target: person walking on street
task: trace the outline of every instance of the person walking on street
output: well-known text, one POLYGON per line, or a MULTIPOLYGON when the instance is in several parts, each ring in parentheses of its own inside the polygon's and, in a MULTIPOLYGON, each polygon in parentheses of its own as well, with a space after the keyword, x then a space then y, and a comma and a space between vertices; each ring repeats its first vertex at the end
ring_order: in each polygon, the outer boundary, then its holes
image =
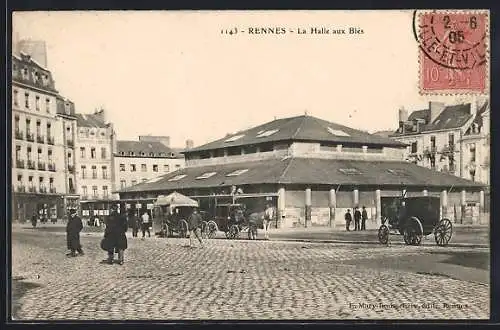
POLYGON ((38 220, 38 214, 35 212, 34 212, 31 218, 31 222, 34 229, 35 228, 37 224, 38 220))
POLYGON ((136 213, 135 212, 131 212, 129 218, 130 222, 130 226, 132 229, 132 236, 134 237, 138 237, 139 228, 140 226, 138 218, 136 213))
POLYGON ((352 221, 352 216, 350 212, 350 210, 349 208, 345 214, 346 227, 346 231, 350 231, 350 224, 352 221))
POLYGON ((147 231, 148 235, 148 237, 151 237, 150 232, 150 219, 149 215, 147 211, 144 211, 141 218, 142 218, 142 226, 141 224, 142 230, 142 240, 143 238, 144 240, 146 231, 147 231))
POLYGON ((367 212, 365 206, 363 206, 362 209, 362 216, 361 229, 362 231, 366 230, 366 221, 368 217, 367 216, 367 212))
POLYGON ((355 231, 360 231, 361 227, 360 228, 361 212, 359 210, 358 206, 356 206, 355 209, 354 213, 355 231))
POLYGON ((271 223, 274 219, 275 214, 274 213, 274 209, 271 204, 268 204, 264 212, 263 226, 264 232, 264 239, 268 240, 269 238, 269 228, 271 223))
POLYGON ((118 261, 121 266, 124 262, 124 253, 128 246, 127 243, 127 239, 125 234, 128 228, 126 218, 118 213, 118 208, 115 204, 112 207, 111 213, 107 221, 103 239, 101 242, 101 248, 108 253, 107 264, 113 264, 115 253, 118 253, 118 261))
POLYGON ((193 242, 193 238, 195 235, 199 242, 201 247, 203 248, 203 243, 201 235, 201 230, 200 228, 202 220, 197 208, 194 208, 188 220, 189 232, 190 232, 189 237, 189 245, 190 247, 194 247, 193 242))
POLYGON ((69 213, 70 213, 66 228, 67 238, 67 248, 71 251, 67 255, 71 257, 77 257, 76 251, 80 255, 84 255, 81 245, 80 240, 80 233, 83 228, 83 224, 81 219, 76 213, 76 209, 71 209, 69 213))

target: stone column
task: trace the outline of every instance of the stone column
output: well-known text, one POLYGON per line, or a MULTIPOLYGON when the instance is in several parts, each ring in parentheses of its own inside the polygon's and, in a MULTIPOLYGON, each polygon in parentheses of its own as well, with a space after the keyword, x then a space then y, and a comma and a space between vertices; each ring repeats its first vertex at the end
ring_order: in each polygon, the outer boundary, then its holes
POLYGON ((311 213, 312 197, 311 188, 306 188, 305 193, 305 220, 304 224, 307 229, 308 224, 311 220, 311 213))
POLYGON ((336 201, 336 190, 334 189, 330 189, 329 196, 330 217, 330 227, 335 227, 335 219, 336 201))
POLYGON ((441 205, 442 211, 441 218, 443 218, 447 216, 447 207, 448 203, 447 196, 448 198, 447 190, 443 190, 441 193, 441 205))
POLYGON ((354 189, 353 192, 353 196, 354 206, 360 206, 358 205, 359 203, 359 191, 358 189, 354 189))
POLYGON ((286 202, 285 198, 286 192, 284 187, 280 187, 278 191, 278 203, 277 208, 278 208, 277 212, 278 220, 278 228, 283 228, 285 224, 285 216, 286 202))
POLYGON ((480 210, 479 208, 480 213, 482 213, 484 212, 485 202, 485 195, 484 190, 481 190, 480 193, 479 202, 480 206, 479 204, 480 210))
POLYGON ((465 217, 466 205, 466 191, 465 189, 461 191, 460 209, 460 215, 461 223, 463 223, 465 217))
POLYGON ((423 191, 423 196, 428 196, 428 191, 429 190, 425 189, 423 191))
POLYGON ((381 193, 380 189, 377 189, 375 192, 375 197, 376 215, 376 220, 377 226, 378 228, 381 224, 381 193))

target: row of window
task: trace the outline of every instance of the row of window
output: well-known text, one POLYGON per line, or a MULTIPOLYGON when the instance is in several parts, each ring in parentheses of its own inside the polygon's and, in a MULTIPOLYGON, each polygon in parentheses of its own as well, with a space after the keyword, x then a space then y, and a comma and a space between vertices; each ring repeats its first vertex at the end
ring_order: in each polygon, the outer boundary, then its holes
MULTIPOLYGON (((42 135, 42 120, 38 119, 36 121, 36 132, 38 136, 42 135)), ((20 130, 20 119, 18 115, 15 116, 14 126, 15 132, 19 132, 20 130)), ((25 127, 26 131, 26 133, 31 133, 31 120, 30 118, 26 118, 25 123, 26 123, 25 127)), ((45 124, 46 132, 47 136, 51 136, 51 132, 52 124, 48 121, 46 125, 45 124)))
POLYGON ((17 176, 17 187, 18 191, 23 192, 43 192, 41 193, 48 192, 55 193, 54 181, 54 177, 49 177, 47 181, 44 176, 39 176, 37 180, 35 178, 33 175, 29 175, 28 178, 27 186, 24 185, 23 177, 22 173, 17 176), (38 180, 38 187, 34 184, 38 180), (46 185, 48 182, 48 190, 46 185))
POLYGON ((102 138, 106 138, 106 130, 97 130, 94 128, 90 128, 90 129, 86 127, 83 127, 79 129, 79 136, 83 138, 93 137, 98 136, 102 138))
MULTIPOLYGON (((120 179, 120 185, 121 189, 123 189, 127 187, 127 181, 124 179, 120 179)), ((131 181, 131 186, 135 185, 139 182, 138 181, 134 179, 132 180, 131 181)), ((149 180, 146 178, 144 178, 140 180, 143 183, 147 182, 149 180)))
MULTIPOLYGON (((175 155, 174 153, 170 153, 168 154, 164 152, 154 153, 156 152, 149 152, 148 156, 149 155, 151 157, 155 157, 157 156, 162 157, 171 156, 169 157, 174 157, 175 155)), ((130 151, 127 153, 123 151, 121 151, 120 150, 119 155, 124 156, 126 155, 131 156, 136 156, 136 154, 134 151, 130 151)), ((138 155, 140 154, 140 156, 145 156, 148 154, 145 152, 140 152, 138 155)))
MULTIPOLYGON (((91 166, 91 177, 93 179, 98 179, 98 172, 97 167, 98 166, 95 165, 91 166)), ((84 179, 90 178, 90 177, 87 176, 87 167, 84 165, 82 165, 81 168, 81 178, 84 179)), ((101 167, 102 179, 108 179, 108 170, 107 166, 103 166, 101 167)))
MULTIPOLYGON (((130 164, 129 167, 131 172, 136 172, 137 170, 137 165, 135 164, 130 164)), ((121 172, 125 172, 126 170, 126 165, 124 164, 119 164, 119 171, 121 172)), ((159 165, 155 164, 153 165, 152 166, 152 171, 155 172, 159 172, 159 165)), ((164 165, 163 166, 163 171, 166 172, 170 172, 170 165, 166 164, 164 165)), ((141 172, 147 172, 147 164, 141 164, 141 172)), ((182 166, 179 164, 175 164, 175 168, 178 169, 182 166)))
MULTIPOLYGON (((109 197, 109 191, 108 186, 102 186, 102 196, 105 198, 109 197)), ((92 197, 95 198, 99 197, 98 188, 98 186, 93 186, 91 187, 92 191, 92 197)), ((82 186, 82 194, 81 194, 83 198, 88 197, 88 187, 86 186, 82 186)))
MULTIPOLYGON (((455 144, 455 136, 453 133, 449 133, 448 138, 448 146, 454 146, 455 144)), ((417 153, 418 151, 418 141, 414 141, 416 142, 412 142, 411 145, 410 150, 411 148, 411 153, 417 153)), ((436 147, 436 136, 431 136, 430 138, 431 150, 437 150, 436 147)))
MULTIPOLYGON (((16 155, 16 160, 20 160, 24 157, 22 157, 23 150, 22 146, 18 145, 16 145, 16 152, 15 157, 16 155)), ((26 147, 26 152, 27 160, 30 161, 32 160, 32 149, 31 145, 26 147)), ((37 160, 40 161, 44 158, 44 154, 43 150, 40 146, 37 150, 37 154, 38 156, 37 160)), ((53 152, 51 148, 47 148, 47 159, 50 164, 52 161, 53 152)))
MULTIPOLYGON (((103 147, 101 147, 100 151, 100 158, 103 159, 107 159, 107 148, 103 147)), ((95 147, 91 147, 90 150, 90 159, 96 159, 97 157, 97 152, 95 147)), ((86 149, 85 147, 80 147, 80 157, 83 159, 87 158, 87 154, 86 149)))
MULTIPOLYGON (((25 109, 31 109, 33 108, 32 99, 32 94, 25 90, 24 95, 23 104, 25 109)), ((15 89, 13 89, 13 94, 12 99, 13 105, 17 107, 21 107, 20 99, 19 90, 15 89)), ((34 103, 34 109, 37 111, 41 111, 42 107, 42 103, 41 98, 40 96, 35 94, 34 103)), ((47 113, 51 113, 51 102, 50 98, 45 98, 44 105, 44 111, 47 113)))

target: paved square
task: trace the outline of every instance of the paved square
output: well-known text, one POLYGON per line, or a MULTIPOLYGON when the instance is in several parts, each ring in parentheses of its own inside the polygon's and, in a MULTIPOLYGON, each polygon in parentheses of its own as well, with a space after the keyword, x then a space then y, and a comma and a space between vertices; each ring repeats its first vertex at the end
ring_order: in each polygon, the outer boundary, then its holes
POLYGON ((150 319, 163 320, 196 319, 398 319, 406 318, 431 319, 489 318, 489 281, 467 281, 438 273, 405 271, 403 266, 390 269, 373 267, 397 255, 396 265, 420 263, 428 263, 433 253, 449 250, 467 252, 467 248, 440 248, 433 246, 414 247, 401 245, 388 247, 374 245, 232 240, 220 239, 207 241, 204 249, 186 247, 187 239, 168 238, 130 239, 124 266, 101 264, 107 254, 99 248, 101 233, 81 234, 86 256, 71 258, 65 256, 65 234, 22 229, 13 232, 13 318, 19 320, 91 320, 150 319))

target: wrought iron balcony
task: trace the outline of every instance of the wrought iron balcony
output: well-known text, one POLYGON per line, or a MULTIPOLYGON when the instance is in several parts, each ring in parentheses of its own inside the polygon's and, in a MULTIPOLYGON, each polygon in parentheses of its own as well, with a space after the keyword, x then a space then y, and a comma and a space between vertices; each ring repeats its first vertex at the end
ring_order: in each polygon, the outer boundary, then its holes
POLYGON ((28 160, 27 163, 27 168, 30 169, 34 170, 36 166, 34 161, 30 160, 28 160))
POLYGON ((89 198, 89 196, 87 195, 83 195, 80 197, 84 200, 88 200, 89 198))
POLYGON ((24 169, 25 167, 25 165, 24 160, 16 159, 16 167, 19 168, 24 169))
POLYGON ((47 188, 45 187, 39 187, 39 192, 42 193, 47 193, 47 188))
POLYGON ((70 139, 69 138, 66 142, 68 147, 72 147, 70 148, 74 147, 74 140, 70 139))
POLYGON ((38 170, 46 171, 44 170, 46 170, 46 166, 45 163, 41 162, 38 162, 38 170))
POLYGON ((69 173, 74 173, 75 169, 74 165, 68 165, 68 169, 69 173))
POLYGON ((29 132, 27 132, 26 135, 26 140, 30 142, 34 142, 34 134, 29 132))
POLYGON ((76 194, 76 192, 75 188, 71 187, 69 189, 69 194, 76 194))
POLYGON ((26 192, 26 187, 23 185, 19 185, 16 187, 16 191, 19 192, 26 192))
POLYGON ((45 139, 43 135, 37 135, 37 143, 43 143, 41 144, 45 143, 45 139))
POLYGON ((48 136, 47 139, 47 143, 51 145, 54 145, 55 144, 54 137, 52 136, 48 136))
POLYGON ((18 129, 16 130, 15 131, 15 138, 19 140, 23 140, 24 139, 24 135, 23 132, 18 129))
POLYGON ((56 171, 56 167, 55 163, 51 162, 53 163, 48 163, 48 170, 54 172, 56 171))
POLYGON ((56 192, 56 188, 54 187, 50 187, 49 189, 50 193, 55 194, 56 192))
POLYGON ((36 193, 37 191, 36 192, 36 187, 32 186, 28 188, 28 191, 31 193, 36 193))

